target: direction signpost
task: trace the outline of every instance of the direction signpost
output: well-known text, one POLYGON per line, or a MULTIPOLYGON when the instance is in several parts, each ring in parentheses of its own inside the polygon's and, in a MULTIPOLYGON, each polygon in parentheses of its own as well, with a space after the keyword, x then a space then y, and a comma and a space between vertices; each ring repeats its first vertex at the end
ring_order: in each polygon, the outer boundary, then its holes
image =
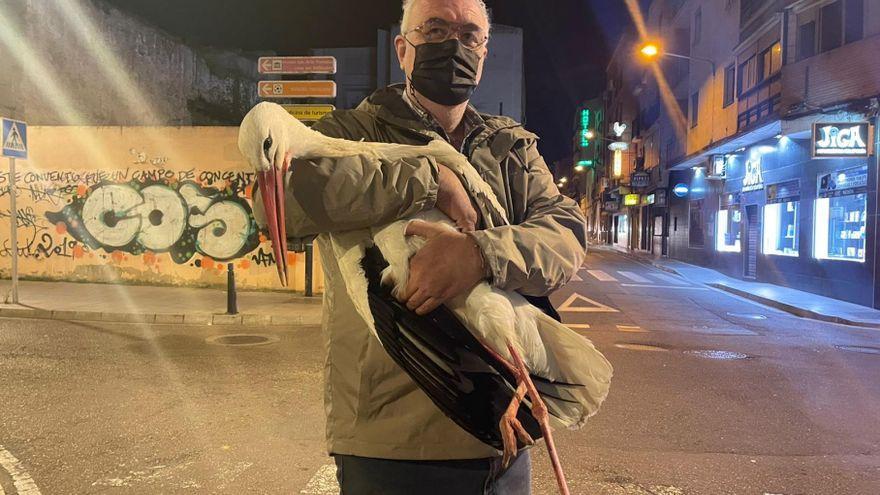
MULTIPOLYGON (((332 80, 316 80, 271 80, 258 82, 258 96, 263 99, 335 99, 337 95, 336 83, 332 80)), ((334 56, 314 56, 308 57, 282 56, 278 57, 260 57, 258 61, 258 73, 275 76, 288 75, 307 75, 311 74, 332 75, 337 73, 337 62, 334 56)), ((333 104, 284 104, 283 107, 292 115, 301 121, 313 122, 336 109, 333 104)), ((304 248, 306 255, 306 273, 305 292, 307 296, 312 296, 312 244, 307 244, 304 248)))
POLYGON ((260 57, 258 61, 258 69, 260 74, 288 75, 309 74, 335 74, 337 69, 336 58, 332 56, 315 56, 313 57, 260 57))
POLYGON ((0 126, 1 133, 0 140, 2 144, 2 151, 1 155, 9 158, 9 184, 10 210, 10 241, 12 254, 11 259, 11 276, 12 280, 11 299, 12 304, 18 304, 18 263, 17 228, 16 183, 15 158, 26 159, 28 155, 27 138, 27 123, 10 119, 2 118, 0 126))
POLYGON ((328 104, 285 104, 281 106, 289 113, 300 121, 315 121, 319 120, 325 115, 335 110, 335 106, 328 104))
POLYGON ((259 81, 259 92, 260 98, 336 98, 336 82, 326 80, 314 81, 282 81, 259 81))

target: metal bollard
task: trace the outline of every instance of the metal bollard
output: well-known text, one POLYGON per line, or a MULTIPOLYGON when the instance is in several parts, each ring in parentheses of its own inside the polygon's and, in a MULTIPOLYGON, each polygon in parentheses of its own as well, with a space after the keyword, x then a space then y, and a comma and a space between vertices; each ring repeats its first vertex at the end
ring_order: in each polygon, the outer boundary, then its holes
POLYGON ((305 271, 305 297, 313 297, 313 246, 311 242, 305 245, 305 264, 306 262, 305 271))
POLYGON ((232 315, 238 314, 237 307, 237 298, 235 282, 234 263, 227 263, 227 314, 232 315))

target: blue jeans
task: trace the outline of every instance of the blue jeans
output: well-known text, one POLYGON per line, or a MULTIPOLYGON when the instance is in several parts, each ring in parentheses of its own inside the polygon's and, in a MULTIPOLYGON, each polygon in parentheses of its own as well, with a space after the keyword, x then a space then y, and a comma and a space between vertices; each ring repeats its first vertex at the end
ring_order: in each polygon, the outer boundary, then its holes
POLYGON ((505 471, 501 469, 501 457, 480 459, 447 461, 413 461, 391 460, 342 455, 334 455, 337 468, 337 475, 342 495, 531 495, 531 465, 529 451, 523 450, 505 471))

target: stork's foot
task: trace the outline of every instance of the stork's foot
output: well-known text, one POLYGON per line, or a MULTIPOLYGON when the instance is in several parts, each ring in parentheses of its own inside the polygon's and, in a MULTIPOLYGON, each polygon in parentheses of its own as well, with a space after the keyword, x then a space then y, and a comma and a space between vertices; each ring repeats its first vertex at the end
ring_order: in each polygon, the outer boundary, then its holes
POLYGON ((517 455, 518 449, 517 438, 526 445, 533 445, 534 441, 521 424, 517 417, 519 406, 527 391, 526 385, 524 381, 519 381, 518 387, 507 409, 500 420, 499 426, 502 437, 503 447, 502 467, 506 469, 509 465, 512 459, 517 455))
POLYGON ((549 414, 546 406, 530 377, 529 372, 521 356, 512 345, 508 345, 514 364, 519 371, 522 382, 526 387, 526 394, 529 398, 531 402, 531 411, 533 416, 538 422, 541 428, 543 437, 545 441, 554 471, 559 489, 561 495, 570 495, 570 494, 558 456, 552 436, 552 431, 549 422, 549 414))

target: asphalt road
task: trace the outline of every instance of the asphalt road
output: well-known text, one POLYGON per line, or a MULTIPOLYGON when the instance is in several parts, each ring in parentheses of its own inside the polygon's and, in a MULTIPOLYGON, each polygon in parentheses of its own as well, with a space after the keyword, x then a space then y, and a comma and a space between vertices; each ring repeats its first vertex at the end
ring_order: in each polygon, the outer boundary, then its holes
MULTIPOLYGON (((601 412, 580 432, 557 432, 557 442, 573 493, 605 495, 752 494, 880 494, 880 354, 846 351, 836 346, 880 347, 880 331, 847 327, 801 319, 687 281, 607 252, 591 253, 577 279, 552 296, 566 323, 595 342, 616 367, 611 394, 601 412)), ((0 495, 236 493, 285 494, 333 494, 331 460, 324 454, 321 373, 323 362, 319 329, 240 329, 273 338, 267 345, 229 347, 205 341, 229 331, 208 327, 89 324, 10 319, 0 321, 0 495)), ((555 486, 543 448, 535 448, 534 494, 554 494, 555 486)))

